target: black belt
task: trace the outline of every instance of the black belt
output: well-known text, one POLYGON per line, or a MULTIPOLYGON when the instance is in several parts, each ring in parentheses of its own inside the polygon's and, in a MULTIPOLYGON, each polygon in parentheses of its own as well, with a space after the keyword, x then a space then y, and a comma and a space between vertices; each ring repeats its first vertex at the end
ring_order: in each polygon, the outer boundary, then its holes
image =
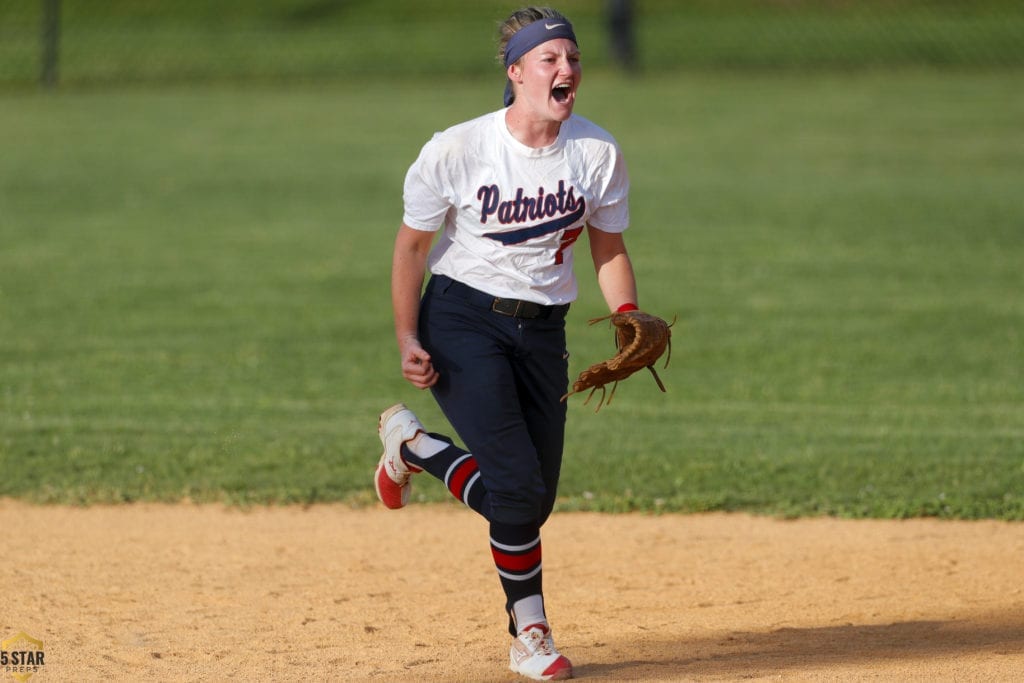
POLYGON ((443 275, 435 275, 432 279, 441 293, 453 295, 474 305, 503 315, 526 319, 543 319, 564 317, 569 309, 570 304, 550 305, 545 305, 530 301, 508 298, 496 297, 476 289, 443 275))

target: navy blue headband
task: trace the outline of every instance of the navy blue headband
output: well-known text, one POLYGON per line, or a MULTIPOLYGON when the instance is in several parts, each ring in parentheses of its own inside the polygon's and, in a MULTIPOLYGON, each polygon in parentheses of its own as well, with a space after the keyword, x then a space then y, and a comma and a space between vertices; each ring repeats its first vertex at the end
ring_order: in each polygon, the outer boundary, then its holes
MULTIPOLYGON (((524 26, 511 36, 506 47, 504 57, 504 64, 506 68, 517 61, 524 55, 537 46, 554 39, 568 39, 578 44, 571 23, 563 19, 540 19, 524 26)), ((512 99, 512 81, 507 81, 504 96, 504 106, 510 106, 512 99)))

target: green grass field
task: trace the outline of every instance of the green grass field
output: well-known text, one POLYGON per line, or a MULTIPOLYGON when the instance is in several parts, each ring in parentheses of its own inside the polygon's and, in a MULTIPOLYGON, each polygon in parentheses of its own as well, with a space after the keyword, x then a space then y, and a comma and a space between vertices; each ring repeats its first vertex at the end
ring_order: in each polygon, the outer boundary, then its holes
MULTIPOLYGON (((646 376, 620 386, 613 403, 596 415, 577 397, 572 400, 560 509, 699 511, 736 510, 788 515, 993 517, 1024 520, 1024 337, 1024 71, 875 71, 844 74, 657 74, 632 80, 598 69, 588 73, 578 111, 616 133, 631 166, 634 228, 627 234, 647 309, 678 320, 664 396, 646 376)), ((359 82, 283 87, 141 88, 0 96, 0 496, 77 503, 180 499, 245 503, 373 500, 370 474, 379 451, 374 422, 380 409, 404 399, 434 428, 443 428, 431 398, 400 379, 388 305, 390 245, 401 214, 401 183, 406 168, 433 131, 499 106, 501 82, 476 80, 359 82)), ((574 371, 609 353, 610 334, 585 322, 603 312, 582 240, 578 252, 583 296, 568 320, 574 371)), ((417 481, 423 499, 445 500, 440 484, 417 481)))
MULTIPOLYGON (((493 73, 496 26, 516 5, 505 0, 391 0, 379 2, 352 0, 182 0, 170 1, 107 0, 61 3, 59 66, 60 82, 75 87, 144 82, 283 82, 407 76, 414 74, 427 79, 456 75, 481 77, 493 73)), ((766 69, 777 68, 823 69, 903 66, 976 67, 1024 66, 1024 6, 1017 0, 859 0, 855 2, 823 2, 819 0, 646 0, 635 3, 639 63, 646 71, 674 71, 680 68, 766 69)), ((0 2, 0 85, 30 86, 38 81, 43 2, 36 0, 0 2)), ((574 21, 586 64, 598 67, 609 63, 605 0, 565 0, 557 5, 574 21)))

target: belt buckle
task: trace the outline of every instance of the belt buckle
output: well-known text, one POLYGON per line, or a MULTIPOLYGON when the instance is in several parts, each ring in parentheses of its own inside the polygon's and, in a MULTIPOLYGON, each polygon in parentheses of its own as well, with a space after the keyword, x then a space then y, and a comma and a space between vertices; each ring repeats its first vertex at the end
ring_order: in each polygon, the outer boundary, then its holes
POLYGON ((509 304, 516 301, 497 297, 493 299, 490 309, 494 312, 508 316, 515 316, 518 309, 518 305, 510 308, 509 304))
POLYGON ((538 304, 528 301, 516 299, 509 299, 497 297, 493 299, 491 307, 492 311, 506 316, 529 319, 539 317, 542 307, 538 304))

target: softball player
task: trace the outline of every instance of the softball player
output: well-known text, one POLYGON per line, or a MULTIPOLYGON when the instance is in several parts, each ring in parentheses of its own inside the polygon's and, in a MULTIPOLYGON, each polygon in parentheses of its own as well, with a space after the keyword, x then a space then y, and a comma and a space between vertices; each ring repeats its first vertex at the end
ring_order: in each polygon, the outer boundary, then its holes
POLYGON ((378 497, 389 508, 402 508, 409 499, 411 475, 424 471, 442 480, 453 495, 488 521, 492 555, 505 596, 511 636, 510 669, 537 681, 572 677, 572 664, 556 650, 544 608, 540 530, 554 506, 562 456, 568 382, 565 316, 578 291, 573 269, 573 245, 585 229, 603 298, 612 311, 636 309, 636 281, 622 235, 628 224, 628 175, 619 149, 612 135, 572 112, 581 80, 580 54, 571 23, 561 13, 547 8, 528 8, 514 12, 501 26, 499 55, 506 67, 505 107, 434 135, 408 170, 404 187, 404 217, 393 247, 392 302, 403 376, 416 388, 428 388, 467 449, 440 434, 430 433, 404 404, 393 405, 380 416, 378 432, 385 449, 374 477, 378 497), (422 286, 427 269, 431 275, 424 291, 422 286))

